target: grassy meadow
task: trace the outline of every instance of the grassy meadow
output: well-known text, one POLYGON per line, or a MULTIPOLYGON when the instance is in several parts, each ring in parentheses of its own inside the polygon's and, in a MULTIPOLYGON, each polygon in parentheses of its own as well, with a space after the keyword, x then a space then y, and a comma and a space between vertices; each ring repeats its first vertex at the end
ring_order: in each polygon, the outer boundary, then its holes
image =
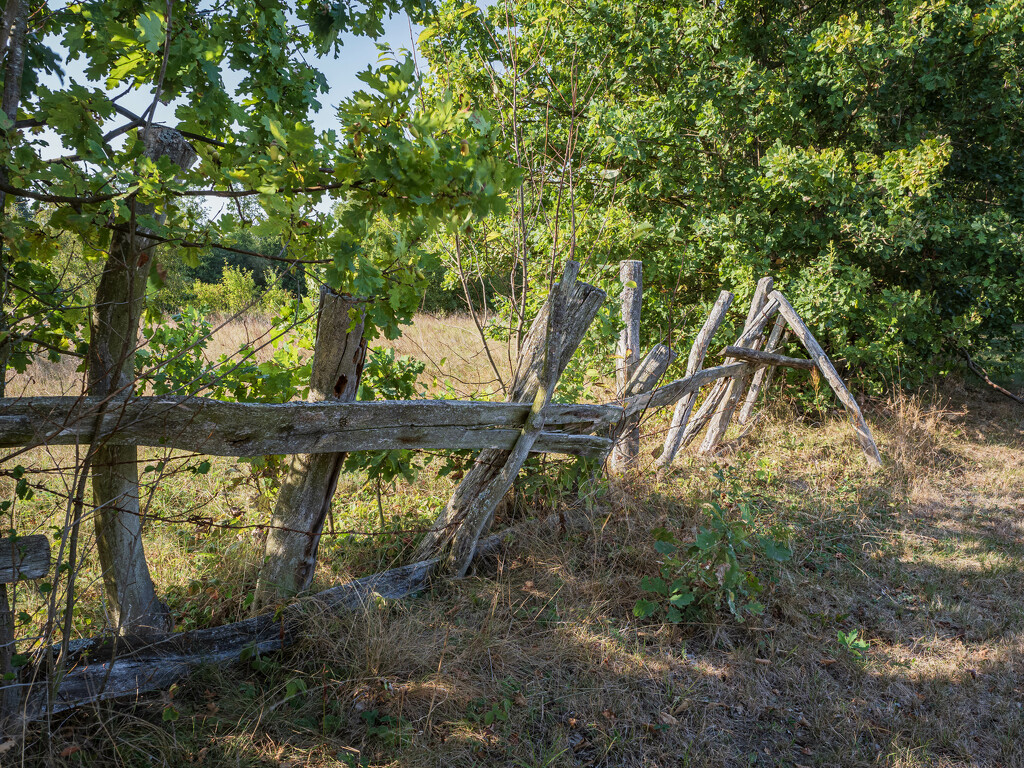
MULTIPOLYGON (((29 728, 0 759, 17 765, 76 766, 610 766, 1024 766, 1024 409, 972 384, 949 380, 939 389, 866 402, 865 409, 885 462, 881 471, 870 470, 841 411, 801 409, 791 390, 774 387, 754 431, 709 460, 684 450, 666 481, 656 485, 650 465, 634 476, 566 493, 547 458, 503 507, 495 527, 552 514, 562 517, 551 533, 525 531, 467 578, 402 602, 380 602, 348 616, 326 615, 310 600, 303 641, 287 651, 230 667, 208 668, 162 695, 106 703, 29 728), (706 519, 706 503, 717 500, 734 513, 737 497, 756 512, 754 528, 784 536, 794 556, 787 563, 757 563, 765 612, 742 623, 722 612, 675 625, 633 616, 642 577, 657 575, 654 529, 668 529, 691 539, 706 519)), ((266 469, 217 457, 204 475, 173 459, 148 474, 146 550, 151 572, 182 630, 246 618, 273 496, 266 469)), ((402 563, 456 484, 429 463, 412 483, 401 481, 381 494, 358 475, 343 475, 321 548, 316 589, 402 563)), ((469 318, 422 316, 394 348, 428 362, 419 384, 432 395, 458 397, 494 388, 494 374, 469 318)), ((46 532, 63 523, 69 492, 54 469, 74 463, 74 448, 51 448, 18 458, 41 489, 9 513, 19 533, 46 532)), ((91 542, 84 541, 79 604, 73 623, 76 636, 96 635, 108 624, 91 542)), ((74 365, 38 364, 8 387, 12 395, 80 393, 74 365)), ((226 324, 209 347, 213 355, 266 336, 266 322, 250 317, 226 324)), ((645 466, 653 462, 670 414, 656 412, 643 422, 645 466)), ((26 635, 44 618, 39 587, 21 586, 15 609, 36 616, 26 635)), ((493 357, 504 377, 511 366, 503 349, 493 357)), ((168 458, 154 450, 143 457, 144 467, 168 458)))

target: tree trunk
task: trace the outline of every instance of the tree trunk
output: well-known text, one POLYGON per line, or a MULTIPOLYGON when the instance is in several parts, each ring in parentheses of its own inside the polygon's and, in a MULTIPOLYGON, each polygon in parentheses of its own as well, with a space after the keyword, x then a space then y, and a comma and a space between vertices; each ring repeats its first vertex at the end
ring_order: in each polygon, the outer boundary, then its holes
MULTIPOLYGON (((628 384, 639 363, 640 327, 642 304, 642 262, 638 260, 627 260, 620 263, 620 281, 623 285, 621 296, 621 317, 624 325, 616 346, 616 399, 625 399, 628 384)), ((611 455, 610 469, 615 473, 624 473, 635 467, 639 453, 639 424, 627 424, 617 439, 611 455)))
MULTIPOLYGON (((140 515, 137 452, 135 446, 99 446, 94 449, 92 477, 97 548, 112 617, 119 632, 137 634, 167 631, 172 625, 167 609, 157 598, 145 558, 141 536, 142 520, 140 515)), ((134 385, 134 361, 140 320, 155 243, 141 235, 115 232, 98 287, 90 322, 90 343, 88 357, 88 387, 90 395, 111 399, 106 410, 111 411, 131 396, 134 385)), ((195 152, 177 131, 154 125, 144 136, 145 156, 154 160, 165 155, 181 168, 186 169, 197 159, 195 152)), ((132 199, 129 204, 135 216, 153 214, 153 207, 138 205, 132 199)))
MULTIPOLYGON (((2 97, 2 111, 13 124, 16 120, 19 107, 26 54, 25 39, 27 28, 28 0, 8 0, 3 13, 3 38, 0 42, 0 61, 5 58, 4 85, 2 97)), ((6 395, 6 377, 11 349, 10 320, 7 313, 8 299, 10 288, 10 276, 4 244, 0 241, 0 398, 6 395)), ((6 220, 7 193, 0 190, 0 225, 6 220)), ((7 165, 0 167, 0 180, 6 183, 9 177, 7 165)))
MULTIPOLYGON (((308 589, 314 575, 320 534, 330 509, 345 453, 292 455, 289 473, 278 496, 265 549, 265 555, 256 590, 256 605, 261 606, 280 598, 293 595, 308 589)), ((351 403, 356 399, 367 348, 363 338, 365 301, 335 293, 322 286, 317 319, 317 329, 311 376, 309 402, 331 400, 351 403)))

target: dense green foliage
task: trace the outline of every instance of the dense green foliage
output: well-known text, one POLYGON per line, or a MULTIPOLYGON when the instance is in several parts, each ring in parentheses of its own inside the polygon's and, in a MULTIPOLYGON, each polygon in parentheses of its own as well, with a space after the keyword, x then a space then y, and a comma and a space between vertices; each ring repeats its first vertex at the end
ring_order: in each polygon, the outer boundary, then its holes
POLYGON ((438 86, 471 95, 496 113, 508 154, 524 171, 528 183, 513 195, 511 215, 489 220, 463 249, 507 272, 522 268, 534 283, 566 255, 577 254, 592 279, 614 276, 599 269, 627 256, 644 260, 646 340, 691 333, 722 286, 748 298, 758 277, 771 273, 835 356, 869 379, 915 381, 946 366, 952 350, 995 351, 1020 346, 1024 303, 1024 6, 1017 0, 877 3, 706 2, 500 2, 478 14, 450 0, 424 38, 438 86))
POLYGON ((20 79, 20 98, 4 99, 9 116, 0 116, 1 187, 4 191, 3 254, 4 355, 20 370, 37 351, 78 348, 98 267, 79 282, 68 280, 67 260, 53 257, 69 237, 82 262, 102 260, 114 232, 143 227, 166 245, 158 255, 173 268, 158 266, 153 278, 182 276, 181 264, 193 270, 195 281, 218 282, 226 265, 250 269, 259 284, 301 282, 296 269, 337 289, 381 299, 370 306, 370 336, 383 332, 393 337, 419 306, 424 275, 413 255, 398 247, 385 264, 372 259, 363 243, 376 219, 413 220, 425 231, 465 226, 497 204, 506 166, 493 155, 489 124, 462 99, 440 91, 423 99, 412 59, 398 58, 360 76, 366 87, 336 106, 337 127, 317 132, 311 122, 328 85, 315 56, 340 57, 340 34, 350 32, 379 36, 383 17, 400 11, 420 20, 428 7, 408 0, 371 0, 363 5, 225 0, 212 3, 122 0, 67 5, 41 2, 24 6, 26 59, 22 73, 13 54, 4 59, 5 87, 20 79), (155 162, 142 156, 141 131, 152 122, 185 131, 200 159, 185 173, 164 159, 155 162), (140 116, 124 109, 119 100, 134 90, 153 100, 140 116), (276 270, 254 269, 260 253, 276 257, 276 270), (156 206, 153 214, 132 215, 129 202, 156 206), (65 57, 79 69, 54 79, 65 57), (218 216, 194 202, 218 200, 218 216))

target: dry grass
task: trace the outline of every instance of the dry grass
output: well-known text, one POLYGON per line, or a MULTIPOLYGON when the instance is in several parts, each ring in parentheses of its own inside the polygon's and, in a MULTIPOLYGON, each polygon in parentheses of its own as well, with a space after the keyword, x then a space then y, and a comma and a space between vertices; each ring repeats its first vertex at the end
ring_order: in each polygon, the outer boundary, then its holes
MULTIPOLYGON (((643 476, 562 508, 563 512, 591 511, 591 525, 555 536, 522 538, 473 577, 406 602, 375 605, 343 618, 311 611, 303 644, 286 654, 245 667, 206 670, 173 692, 129 708, 118 702, 61 722, 51 742, 27 749, 27 764, 75 765, 704 766, 1024 766, 1024 616, 1020 509, 1024 506, 1024 412, 978 393, 954 389, 940 397, 900 397, 868 411, 887 465, 880 473, 868 471, 844 418, 798 426, 785 402, 728 456, 714 462, 685 457, 667 484, 655 488, 643 476), (783 566, 765 570, 767 613, 743 626, 721 617, 678 627, 638 623, 631 611, 641 575, 653 573, 652 527, 690 530, 701 521, 701 505, 719 487, 714 472, 723 465, 763 508, 761 524, 788 526, 796 557, 783 566), (858 629, 872 644, 861 659, 841 648, 836 632, 858 629), (174 710, 180 719, 164 722, 162 714, 174 710)), ((195 621, 231 620, 259 546, 246 533, 210 536, 154 533, 157 578, 163 583, 184 566, 208 581, 187 600, 208 607, 195 621), (209 561, 200 569, 195 555, 206 547, 209 561)), ((325 556, 324 580, 385 564, 401 555, 402 535, 383 542, 392 554, 375 559, 352 555, 383 543, 357 538, 336 540, 325 556)), ((451 485, 426 477, 391 500, 389 515, 408 521, 442 503, 451 485)), ((340 491, 339 521, 370 526, 376 513, 370 498, 362 507, 357 483, 340 491)), ((225 477, 209 475, 211 496, 225 477)), ((647 423, 652 449, 659 423, 647 423)))
MULTIPOLYGON (((856 766, 1024 766, 1024 579, 1021 511, 1024 507, 1024 410, 987 394, 948 384, 944 389, 869 404, 868 415, 887 464, 870 472, 844 417, 803 412, 785 397, 773 397, 773 410, 745 441, 736 441, 715 461, 684 455, 665 485, 652 485, 650 471, 577 497, 542 481, 556 476, 550 465, 530 475, 535 483, 506 508, 500 526, 554 509, 586 524, 551 535, 525 534, 471 577, 408 601, 374 604, 347 616, 324 615, 311 604, 303 642, 286 653, 231 668, 208 668, 168 693, 131 703, 113 702, 58 720, 15 750, 24 765, 222 766, 856 766), (704 520, 703 506, 720 488, 719 469, 748 492, 760 510, 757 526, 788 530, 795 558, 784 565, 760 566, 767 612, 745 624, 717 615, 677 627, 637 621, 632 612, 641 577, 656 572, 652 529, 664 526, 686 536, 704 520), (858 630, 871 644, 861 659, 843 649, 837 631, 858 630)), ((255 472, 219 458, 208 475, 178 474, 153 486, 146 547, 154 576, 183 629, 242 618, 262 551, 254 528, 220 529, 160 521, 161 516, 193 513, 241 527, 265 521, 271 497, 255 472)), ((381 529, 374 490, 350 475, 338 487, 333 531, 322 543, 319 586, 385 568, 409 556, 416 527, 433 518, 454 486, 428 468, 417 481, 385 496, 386 525, 381 529)), ((423 318, 395 350, 435 362, 421 382, 433 392, 462 394, 493 377, 470 320, 423 318)), ((106 623, 94 562, 86 558, 78 633, 92 634, 106 623)), ((14 511, 18 526, 42 529, 63 515, 63 499, 42 494, 14 511)), ((72 374, 40 367, 21 382, 28 393, 51 393, 72 374)), ((259 336, 259 326, 229 325, 217 341, 227 349, 259 336)), ((645 454, 658 448, 665 413, 645 422, 645 454)), ((55 456, 36 456, 38 464, 71 462, 70 448, 55 456)), ((20 592, 23 607, 40 602, 27 586, 20 592)))

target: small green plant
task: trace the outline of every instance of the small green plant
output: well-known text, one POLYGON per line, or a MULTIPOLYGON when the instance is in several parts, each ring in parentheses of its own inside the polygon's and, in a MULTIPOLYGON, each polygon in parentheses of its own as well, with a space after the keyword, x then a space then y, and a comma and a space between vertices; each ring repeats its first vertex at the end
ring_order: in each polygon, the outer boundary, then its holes
POLYGON ((509 718, 512 706, 511 700, 504 698, 492 704, 485 699, 481 698, 473 700, 470 704, 469 716, 471 720, 481 723, 485 726, 490 726, 497 722, 506 722, 509 718))
POLYGON ((407 743, 411 737, 410 728, 407 722, 403 719, 380 713, 377 709, 369 709, 360 714, 366 724, 368 735, 375 737, 388 747, 397 747, 407 743))
POLYGON ((755 503, 734 482, 729 491, 720 493, 720 500, 707 503, 708 525, 702 526, 693 542, 679 543, 668 530, 656 528, 654 548, 662 557, 658 577, 644 576, 639 587, 653 597, 638 600, 634 607, 634 616, 644 619, 663 611, 667 622, 678 623, 694 612, 722 610, 723 604, 738 621, 744 621, 746 616, 760 614, 765 608, 756 598, 764 589, 752 569, 757 560, 762 558, 783 563, 792 557, 792 551, 774 536, 755 533, 755 503))
POLYGON ((847 632, 841 630, 837 631, 837 637, 840 647, 848 654, 855 659, 862 659, 865 651, 870 648, 870 642, 860 635, 859 630, 854 629, 847 632))

